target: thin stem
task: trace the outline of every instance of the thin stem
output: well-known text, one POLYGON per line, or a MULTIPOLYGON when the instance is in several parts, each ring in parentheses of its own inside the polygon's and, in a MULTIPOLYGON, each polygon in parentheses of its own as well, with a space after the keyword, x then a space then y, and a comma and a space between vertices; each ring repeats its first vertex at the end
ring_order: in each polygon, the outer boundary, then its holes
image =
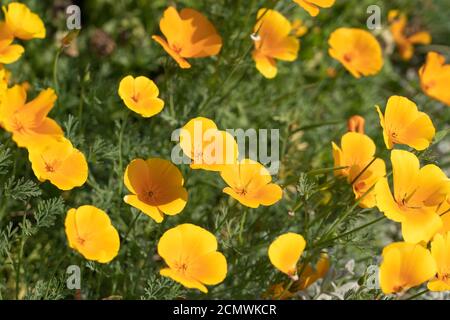
POLYGON ((374 162, 374 161, 378 158, 374 157, 373 158, 363 169, 351 182, 350 184, 353 185, 362 175, 374 162))
POLYGON ((123 241, 126 241, 131 231, 133 230, 136 223, 139 217, 141 216, 142 212, 140 211, 133 219, 129 226, 129 227, 123 239, 125 240, 123 241))
POLYGON ((413 300, 427 293, 428 292, 430 291, 427 289, 424 290, 419 292, 418 293, 411 296, 405 299, 406 300, 413 300))
POLYGON ((59 89, 58 76, 58 64, 59 60, 62 50, 63 49, 59 48, 56 53, 53 65, 53 83, 55 91, 58 93, 59 89))

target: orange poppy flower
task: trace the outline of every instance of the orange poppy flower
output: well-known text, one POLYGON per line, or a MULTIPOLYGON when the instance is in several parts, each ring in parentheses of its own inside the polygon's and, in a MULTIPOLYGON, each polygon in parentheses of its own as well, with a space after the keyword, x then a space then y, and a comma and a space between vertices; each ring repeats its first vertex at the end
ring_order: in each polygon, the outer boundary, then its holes
POLYGON ((24 52, 24 48, 21 46, 16 44, 12 44, 14 37, 4 22, 0 22, 0 64, 8 64, 12 63, 16 61, 21 57, 24 52))
POLYGON ((41 92, 36 98, 29 102, 26 102, 27 96, 25 88, 19 85, 13 87, 6 90, 3 100, 1 101, 0 114, 0 122, 5 130, 12 133, 12 137, 19 147, 32 148, 41 148, 63 137, 63 132, 59 125, 53 120, 46 116, 53 107, 57 97, 53 89, 47 89, 41 92))
POLYGON ((5 15, 5 21, 9 30, 10 30, 14 37, 24 40, 29 40, 35 38, 45 38, 46 32, 44 24, 38 15, 32 12, 26 5, 17 2, 13 2, 2 8, 5 15))
POLYGON ((63 138, 59 141, 54 141, 42 148, 29 150, 29 159, 32 165, 33 172, 40 181, 48 180, 57 187, 62 190, 70 190, 76 187, 82 186, 86 181, 88 177, 88 166, 85 157, 78 149, 74 148, 68 139, 63 138))
POLYGON ((168 54, 178 63, 181 68, 191 68, 190 63, 185 59, 192 58, 200 58, 214 56, 220 52, 222 45, 222 40, 220 36, 217 32, 213 24, 204 16, 196 10, 185 8, 179 14, 173 6, 167 8, 162 19, 160 21, 160 29, 166 39, 155 35, 151 38, 159 43, 168 54))
POLYGON ((320 11, 320 8, 329 8, 334 5, 335 1, 336 0, 293 0, 298 4, 312 16, 314 17, 318 15, 320 11))
POLYGON ((164 101, 158 98, 159 90, 153 81, 143 76, 141 76, 134 78, 130 75, 122 79, 119 86, 118 93, 128 108, 144 117, 150 117, 161 112, 164 106, 164 101))
POLYGON ((384 116, 382 113, 378 105, 376 108, 380 119, 380 123, 383 129, 383 135, 386 146, 388 149, 392 149, 395 144, 402 144, 407 145, 417 150, 422 150, 427 149, 434 137, 435 133, 435 129, 429 116, 423 112, 419 112, 416 104, 405 97, 397 96, 391 96, 388 100, 384 116))
POLYGON ((355 132, 359 133, 364 134, 365 130, 365 119, 362 117, 358 115, 355 115, 350 118, 349 118, 347 123, 348 131, 351 132, 355 132))
POLYGON ((152 158, 147 160, 137 159, 133 160, 127 167, 124 176, 124 182, 127 188, 132 194, 124 197, 124 201, 128 204, 140 210, 152 218, 158 223, 162 222, 164 218, 164 214, 169 215, 175 215, 181 212, 184 208, 186 204, 188 196, 186 189, 183 187, 184 181, 181 173, 178 168, 169 161, 157 158, 152 158))
POLYGON ((120 241, 118 232, 111 223, 110 219, 104 211, 89 205, 85 205, 75 209, 70 209, 67 214, 65 221, 65 231, 70 247, 79 252, 84 258, 102 263, 107 263, 114 259, 117 255, 120 247, 120 241))
POLYGON ((271 262, 274 266, 276 268, 296 281, 299 280, 297 273, 298 266, 298 262, 306 246, 306 242, 302 235, 290 232, 278 236, 270 245, 268 251, 268 255, 271 262))
POLYGON ((328 41, 330 47, 329 52, 330 56, 341 62, 348 71, 356 78, 363 76, 375 75, 380 71, 383 65, 383 60, 381 46, 375 37, 369 32, 363 29, 351 28, 339 28, 332 33, 328 41))
POLYGON ((238 146, 233 136, 228 132, 218 130, 216 124, 212 120, 202 117, 198 117, 191 120, 182 128, 180 136, 180 145, 183 151, 192 161, 190 167, 193 169, 201 169, 213 171, 221 171, 227 165, 236 163, 238 155, 238 146))
POLYGON ((393 10, 389 12, 388 19, 390 23, 390 30, 394 39, 394 40, 398 47, 400 55, 403 60, 410 60, 414 53, 414 44, 422 44, 426 45, 431 43, 431 35, 427 32, 424 31, 418 32, 408 36, 405 34, 405 30, 407 23, 407 18, 405 14, 400 14, 397 10, 393 10))
POLYGON ((266 206, 272 205, 279 201, 283 196, 281 187, 271 182, 272 178, 268 170, 261 164, 250 159, 243 159, 235 164, 226 166, 221 172, 222 179, 230 186, 223 189, 223 192, 229 195, 247 207, 256 208, 261 205, 266 206))
POLYGON ((297 59, 300 43, 297 37, 290 35, 292 32, 292 26, 289 20, 280 13, 274 10, 264 9, 259 9, 257 16, 257 22, 254 28, 255 35, 254 38, 255 49, 253 52, 253 58, 256 63, 256 67, 263 76, 270 79, 275 77, 277 73, 276 59, 286 61, 293 61, 297 59))
POLYGON ((435 52, 429 52, 425 63, 419 70, 420 81, 422 89, 428 96, 442 102, 448 106, 450 106, 450 64, 445 64, 445 57, 435 52))
POLYGON ((170 278, 188 288, 194 288, 199 290, 204 293, 208 292, 206 285, 215 285, 220 283, 225 279, 227 272, 227 264, 226 259, 223 254, 217 251, 217 241, 214 235, 208 231, 198 226, 191 224, 181 224, 165 232, 159 241, 158 246, 158 253, 164 260, 169 267, 160 270, 161 275, 170 278))

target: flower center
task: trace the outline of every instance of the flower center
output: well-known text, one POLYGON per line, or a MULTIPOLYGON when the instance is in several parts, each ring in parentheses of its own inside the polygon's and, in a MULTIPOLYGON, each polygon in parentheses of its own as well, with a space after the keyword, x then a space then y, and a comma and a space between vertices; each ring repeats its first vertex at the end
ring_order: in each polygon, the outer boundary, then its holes
POLYGON ((13 131, 15 131, 22 134, 25 129, 24 125, 16 118, 13 118, 12 122, 12 127, 13 131))
POLYGON ((172 44, 171 48, 178 54, 180 54, 180 53, 182 49, 179 45, 175 44, 172 44))
POLYGON ((352 57, 350 53, 345 53, 347 54, 344 54, 343 58, 345 62, 350 63, 352 61, 352 57))
POLYGON ((436 82, 433 80, 429 82, 424 85, 424 88, 426 91, 430 89, 436 85, 436 82))
POLYGON ((180 273, 185 274, 188 268, 187 264, 184 262, 180 262, 175 265, 175 269, 180 273))
POLYGON ((244 188, 240 189, 237 189, 235 190, 237 194, 239 194, 241 196, 245 196, 247 194, 247 190, 244 188))
POLYGON ((79 236, 77 236, 77 240, 75 241, 77 241, 79 245, 84 245, 85 241, 85 239, 84 239, 79 236))

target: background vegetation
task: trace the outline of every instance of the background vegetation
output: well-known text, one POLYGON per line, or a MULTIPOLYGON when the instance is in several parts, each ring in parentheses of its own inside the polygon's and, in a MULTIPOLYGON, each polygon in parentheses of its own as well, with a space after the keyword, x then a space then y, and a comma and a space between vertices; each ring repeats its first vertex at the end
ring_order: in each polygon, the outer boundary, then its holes
MULTIPOLYGON (((366 131, 378 144, 378 155, 388 160, 374 104, 384 106, 388 97, 395 94, 409 97, 431 116, 438 130, 447 129, 450 118, 449 108, 425 96, 420 89, 417 72, 429 50, 437 50, 450 58, 450 25, 448 21, 450 2, 442 0, 338 0, 334 7, 313 18, 290 0, 113 0, 75 1, 82 9, 82 29, 74 45, 57 58, 61 38, 67 31, 65 9, 71 2, 63 0, 48 1, 26 0, 26 4, 42 17, 47 27, 47 39, 25 42, 26 53, 18 63, 8 66, 16 82, 28 81, 31 85, 30 97, 46 87, 56 88, 58 95, 57 105, 50 115, 63 125, 66 134, 87 157, 90 171, 88 182, 84 187, 62 193, 49 183, 39 183, 33 174, 25 150, 16 147, 6 132, 0 132, 0 294, 1 298, 44 299, 74 298, 93 299, 115 298, 132 299, 210 298, 231 299, 261 298, 269 286, 285 278, 271 266, 267 256, 267 247, 276 236, 289 230, 300 233, 306 238, 308 245, 305 259, 314 262, 322 251, 329 252, 332 268, 325 279, 309 289, 303 298, 316 298, 323 293, 335 298, 385 298, 380 290, 367 288, 368 266, 377 264, 383 245, 401 238, 397 225, 383 218, 377 209, 365 210, 356 207, 351 189, 346 183, 335 179, 332 172, 320 169, 332 167, 331 141, 338 141, 346 129, 346 120, 356 113, 366 118, 366 131), (281 153, 282 167, 275 180, 285 188, 285 198, 275 206, 249 210, 221 192, 224 185, 217 174, 181 167, 189 194, 188 205, 182 213, 157 224, 122 201, 126 191, 122 181, 125 166, 134 158, 162 157, 168 160, 175 143, 170 140, 172 131, 198 115, 213 118, 220 128, 279 128, 282 140, 281 153), (227 256, 229 267, 227 280, 203 295, 159 276, 159 270, 163 263, 156 255, 156 243, 165 230, 185 221, 207 228, 218 237, 220 250, 227 256), (167 5, 176 3, 180 7, 192 7, 207 15, 223 37, 224 47, 218 57, 192 61, 193 69, 182 71, 150 37, 159 31, 159 19, 167 5), (262 7, 275 8, 291 19, 302 18, 310 30, 302 37, 299 59, 293 63, 278 63, 279 75, 272 81, 264 79, 257 71, 251 58, 252 42, 250 38, 257 10, 262 7), (366 28, 367 8, 372 3, 382 8, 383 29, 375 32, 385 48, 385 64, 378 76, 355 79, 328 55, 327 39, 332 31, 341 26, 366 28), (108 213, 121 236, 121 249, 117 258, 107 265, 88 262, 68 247, 64 231, 66 209, 92 203, 108 213), (128 110, 117 95, 118 83, 127 74, 148 76, 156 82, 166 103, 164 111, 155 117, 144 119, 128 110), (387 10, 398 8, 407 13, 413 26, 424 26, 433 35, 433 45, 417 48, 415 57, 409 62, 400 61, 387 29, 387 10), (66 267, 79 264, 82 272, 82 290, 78 292, 66 288, 66 267), (336 76, 330 76, 330 68, 336 69, 336 76), (357 229, 373 221, 369 228, 357 229)), ((449 140, 444 138, 422 157, 424 161, 436 162, 448 172, 450 167, 449 140)))

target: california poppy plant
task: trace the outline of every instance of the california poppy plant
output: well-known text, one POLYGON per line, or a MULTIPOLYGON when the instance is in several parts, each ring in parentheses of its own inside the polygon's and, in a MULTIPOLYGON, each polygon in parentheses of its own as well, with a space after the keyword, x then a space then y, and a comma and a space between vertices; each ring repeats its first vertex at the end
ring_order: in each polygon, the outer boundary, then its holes
POLYGON ((154 82, 146 77, 142 76, 134 78, 130 75, 122 79, 119 86, 118 93, 121 98, 129 109, 145 117, 150 117, 161 112, 164 106, 164 101, 158 98, 159 90, 154 82))
POLYGON ((320 8, 329 8, 333 6, 335 2, 335 0, 292 0, 298 4, 312 16, 314 17, 318 15, 320 11, 320 8))
POLYGON ((7 89, 1 102, 0 111, 0 122, 4 129, 12 134, 13 140, 17 143, 19 147, 24 147, 29 149, 36 148, 41 148, 63 137, 63 132, 59 125, 52 119, 47 116, 53 107, 57 97, 53 89, 47 89, 41 92, 36 98, 29 102, 26 102, 27 98, 27 94, 24 86, 16 85, 13 88, 7 89))
POLYGON ((257 14, 257 22, 254 28, 254 38, 255 49, 252 54, 258 70, 263 76, 270 79, 275 77, 277 73, 276 59, 286 61, 293 61, 297 59, 298 52, 300 47, 300 43, 296 36, 291 35, 293 29, 291 22, 280 13, 274 10, 266 9, 260 9, 257 14))
POLYGON ((68 242, 70 247, 80 253, 84 258, 102 263, 107 263, 114 259, 117 255, 120 247, 120 241, 118 232, 111 223, 109 216, 102 210, 90 205, 85 205, 75 209, 70 209, 66 215, 65 224, 65 230, 68 242))
POLYGON ((382 291, 386 294, 399 293, 403 293, 411 288, 419 285, 431 279, 436 274, 436 264, 430 252, 425 248, 418 244, 402 242, 396 242, 385 247, 382 254, 383 260, 380 266, 379 275, 380 283, 382 291))
POLYGON ((334 164, 336 168, 335 175, 346 177, 348 182, 351 183, 356 199, 360 199, 360 206, 365 207, 375 207, 375 193, 371 190, 378 180, 386 174, 385 164, 383 160, 379 158, 375 158, 376 147, 371 138, 363 134, 355 132, 348 132, 341 137, 341 148, 332 141, 334 164))
POLYGON ((4 64, 8 64, 12 63, 16 61, 21 57, 24 52, 24 48, 20 45, 12 44, 14 37, 10 31, 7 27, 6 23, 0 21, 0 63, 4 64))
POLYGON ((337 28, 331 35, 328 41, 330 47, 329 52, 330 56, 341 62, 346 69, 356 78, 360 78, 362 76, 368 76, 377 74, 381 69, 383 65, 383 60, 381 46, 375 37, 369 32, 363 29, 351 28, 337 28))
POLYGON ((418 111, 417 105, 407 98, 399 96, 391 96, 388 100, 384 116, 378 105, 376 108, 379 115, 381 127, 383 128, 383 135, 386 146, 388 149, 392 149, 395 144, 402 144, 407 145, 417 150, 424 150, 429 146, 435 135, 435 129, 431 120, 426 113, 418 111))
POLYGON ((62 190, 70 190, 76 187, 80 187, 86 182, 88 175, 88 166, 85 157, 78 149, 74 148, 69 140, 63 138, 58 141, 56 140, 51 142, 43 148, 33 148, 29 150, 29 159, 32 165, 32 168, 37 178, 41 181, 49 180, 55 186, 62 190))
POLYGON ((375 186, 376 202, 378 207, 389 219, 402 223, 402 233, 405 241, 416 243, 423 241, 429 241, 433 236, 442 226, 442 221, 437 211, 437 206, 443 202, 450 190, 450 181, 442 170, 432 163, 421 168, 418 158, 412 153, 401 150, 393 150, 391 153, 391 159, 393 171, 393 186, 394 192, 391 193, 387 178, 381 178, 375 186))
POLYGON ((440 101, 450 107, 450 90, 447 89, 450 87, 450 64, 445 64, 445 57, 437 52, 428 52, 425 64, 419 69, 420 82, 422 90, 430 97, 439 101, 440 101))
POLYGON ((431 43, 431 36, 428 32, 424 31, 417 32, 413 34, 409 35, 406 34, 405 29, 407 26, 407 19, 406 14, 400 13, 396 10, 391 10, 388 15, 388 19, 390 23, 390 30, 397 46, 399 50, 400 55, 403 60, 410 60, 414 53, 414 44, 421 44, 426 45, 431 43))
POLYGON ((269 172, 262 164, 250 159, 243 159, 235 164, 226 166, 221 172, 221 176, 228 185, 228 187, 224 188, 223 192, 229 195, 247 207, 256 208, 261 205, 265 206, 269 206, 274 204, 282 198, 283 194, 281 187, 271 182, 272 178, 269 172))
POLYGON ((428 282, 428 289, 432 291, 450 291, 450 232, 443 234, 437 234, 431 243, 431 254, 436 264, 437 270, 436 277, 428 282))
POLYGON ((181 68, 191 68, 190 63, 185 59, 194 58, 200 58, 218 55, 222 46, 222 40, 215 27, 206 17, 196 10, 187 8, 183 9, 179 12, 171 6, 165 10, 163 17, 160 21, 160 29, 166 39, 156 35, 152 36, 153 40, 160 44, 167 53, 178 63, 181 68))
POLYGON ((124 201, 128 204, 140 210, 160 224, 163 220, 165 215, 175 215, 181 212, 184 208, 186 204, 188 196, 186 189, 183 187, 184 181, 183 177, 178 168, 169 161, 157 158, 151 158, 147 160, 135 159, 127 166, 124 176, 124 182, 126 187, 132 194, 124 197, 124 201))
POLYGON ((35 38, 45 38, 46 32, 44 24, 38 15, 32 12, 26 5, 16 2, 12 2, 7 5, 2 7, 5 17, 6 24, 8 28, 15 37, 24 40, 29 40, 35 38))
POLYGON ((191 169, 201 169, 213 171, 221 171, 226 165, 235 164, 238 156, 238 146, 233 136, 228 132, 219 130, 214 122, 208 118, 198 117, 191 120, 181 129, 180 136, 180 145, 184 153, 192 160, 191 169))
POLYGON ((276 268, 290 277, 294 280, 298 280, 297 269, 297 264, 306 246, 306 242, 302 236, 295 233, 289 232, 281 235, 273 241, 269 247, 268 251, 268 255, 271 262, 276 268))
POLYGON ((164 260, 168 267, 160 270, 160 274, 182 284, 184 287, 197 289, 204 293, 208 292, 206 285, 215 285, 220 283, 225 279, 227 272, 227 264, 226 259, 223 254, 217 251, 217 241, 214 235, 208 231, 198 226, 191 224, 181 224, 165 232, 158 242, 158 253, 164 260))

